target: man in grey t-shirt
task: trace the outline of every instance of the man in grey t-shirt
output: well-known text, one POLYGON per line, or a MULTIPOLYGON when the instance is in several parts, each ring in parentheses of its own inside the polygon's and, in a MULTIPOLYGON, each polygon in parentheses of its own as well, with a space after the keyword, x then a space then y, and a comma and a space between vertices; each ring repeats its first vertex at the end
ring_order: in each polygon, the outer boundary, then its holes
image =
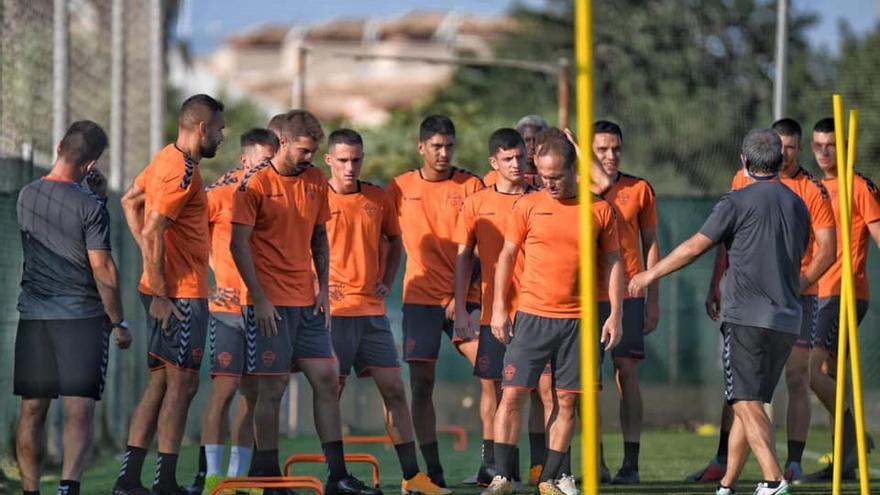
POLYGON ((729 265, 722 284, 722 311, 724 346, 725 396, 736 416, 729 437, 728 469, 716 494, 730 494, 741 470, 750 447, 758 461, 764 478, 754 493, 761 495, 780 495, 790 493, 775 454, 772 424, 761 404, 770 402, 776 385, 800 330, 801 314, 799 295, 805 282, 800 279, 801 260, 810 239, 810 218, 806 206, 798 196, 778 181, 778 172, 782 162, 782 144, 778 135, 770 129, 756 129, 749 132, 743 141, 741 160, 753 184, 727 194, 718 202, 700 231, 679 246, 652 268, 635 276, 629 286, 630 293, 635 293, 659 279, 689 264, 714 245, 723 242, 728 250, 729 265))
POLYGON ((18 307, 20 315, 15 344, 14 393, 22 398, 16 438, 16 450, 24 494, 39 492, 41 446, 43 442, 46 413, 52 399, 63 396, 66 419, 63 436, 63 463, 59 493, 79 495, 79 483, 89 451, 95 401, 100 399, 106 371, 109 333, 115 329, 117 346, 127 349, 131 340, 120 302, 116 267, 110 252, 110 222, 103 198, 106 182, 93 167, 107 145, 106 135, 98 125, 89 121, 79 121, 71 125, 57 149, 58 158, 49 174, 25 186, 18 195, 17 214, 24 255, 24 263, 18 307), (88 189, 80 183, 87 174, 90 178, 88 189))

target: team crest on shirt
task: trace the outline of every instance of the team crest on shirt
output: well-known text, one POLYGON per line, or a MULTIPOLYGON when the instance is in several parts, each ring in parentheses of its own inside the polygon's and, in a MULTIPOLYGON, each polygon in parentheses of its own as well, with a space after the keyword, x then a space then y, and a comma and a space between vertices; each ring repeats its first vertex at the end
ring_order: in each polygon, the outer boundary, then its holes
POLYGON ((477 361, 477 365, 479 370, 484 373, 488 371, 490 366, 490 358, 485 355, 479 357, 477 361))
POLYGON ((193 361, 197 365, 201 363, 203 355, 203 348, 201 347, 197 347, 193 349, 192 349, 191 353, 193 361))
POLYGON ((317 186, 313 184, 309 184, 307 185, 306 194, 308 199, 310 200, 314 200, 317 196, 317 186))
POLYGON ((332 300, 337 301, 341 301, 345 297, 343 289, 343 285, 338 283, 332 283, 334 284, 329 284, 328 289, 328 297, 332 300))
POLYGON ((276 358, 276 354, 271 350, 267 350, 262 353, 261 358, 264 366, 269 367, 275 362, 276 358))
POLYGON ((221 368, 228 368, 232 361, 232 357, 231 353, 225 351, 218 354, 216 359, 221 368))
POLYGON ((619 193, 616 197, 617 201, 619 201, 621 205, 622 204, 627 204, 630 199, 630 197, 629 193, 624 191, 624 192, 619 193))
POLYGON ((379 209, 377 205, 371 202, 369 202, 364 205, 364 211, 368 217, 373 217, 378 213, 379 209))
POLYGON ((516 368, 513 364, 509 364, 503 369, 503 374, 505 381, 512 381, 516 373, 516 368))
POLYGON ((454 191, 449 193, 447 197, 447 201, 451 207, 452 206, 456 208, 460 208, 463 203, 463 197, 456 191, 454 191))
POLYGON ((408 354, 412 353, 415 349, 416 345, 416 340, 410 337, 406 339, 405 346, 406 353, 408 354))

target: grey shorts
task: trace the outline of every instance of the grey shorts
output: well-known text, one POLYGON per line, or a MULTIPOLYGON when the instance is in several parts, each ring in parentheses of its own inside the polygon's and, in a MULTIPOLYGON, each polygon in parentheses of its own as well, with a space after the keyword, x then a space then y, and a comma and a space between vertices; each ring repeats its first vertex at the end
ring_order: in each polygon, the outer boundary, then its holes
MULTIPOLYGON (((641 361, 645 359, 644 336, 644 316, 645 300, 641 298, 628 298, 623 300, 622 315, 622 339, 611 352, 613 358, 623 358, 641 361)), ((599 311, 598 328, 601 329, 610 312, 610 303, 603 301, 598 303, 599 311)))
POLYGON ((339 372, 341 376, 349 376, 352 367, 358 377, 368 376, 371 370, 376 368, 393 369, 399 369, 399 363, 394 340, 389 321, 383 314, 382 316, 333 316, 331 320, 331 337, 334 351, 339 362, 339 372))
MULTIPOLYGON (((502 377, 502 370, 504 363, 504 357, 506 350, 506 345, 499 341, 493 334, 490 326, 480 326, 479 338, 476 361, 474 368, 474 375, 480 378, 490 380, 501 381, 502 377)), ((549 369, 549 362, 547 366, 549 369)))
POLYGON ((252 305, 243 306, 246 335, 246 358, 245 375, 285 375, 297 370, 297 362, 301 360, 334 360, 330 335, 324 325, 324 315, 320 313, 315 315, 313 306, 297 307, 289 307, 275 306, 280 318, 277 322, 278 333, 270 337, 261 335, 256 322, 252 305))
MULTIPOLYGON (((441 305, 410 304, 404 303, 402 308, 403 316, 402 324, 403 332, 403 352, 404 360, 408 362, 431 361, 436 361, 440 351, 441 336, 444 332, 454 342, 464 342, 477 336, 453 336, 454 323, 446 318, 445 307, 441 305)), ((468 303, 467 308, 469 313, 479 308, 478 304, 468 303)))
POLYGON ((549 359, 553 375, 553 386, 556 390, 571 392, 580 392, 580 318, 548 318, 519 311, 515 317, 513 335, 504 355, 504 365, 502 371, 502 386, 535 389, 549 359))
MULTIPOLYGON (((839 316, 840 300, 839 296, 833 296, 818 299, 818 316, 814 344, 827 350, 830 355, 835 356, 838 348, 839 316)), ((867 300, 856 300, 857 323, 861 323, 867 312, 869 304, 867 300)))
POLYGON ((730 403, 737 401, 760 401, 770 404, 775 389, 798 335, 755 327, 725 323, 721 327, 724 343, 722 356, 725 382, 725 399, 730 403))
POLYGON ((210 350, 210 371, 212 376, 241 376, 245 373, 246 351, 246 336, 243 315, 234 313, 212 312, 210 318, 208 341, 210 350))
POLYGON ((208 328, 209 314, 207 299, 171 298, 179 311, 183 314, 183 318, 179 320, 172 314, 168 329, 162 330, 161 322, 149 316, 149 308, 152 301, 152 296, 141 294, 142 302, 146 310, 149 336, 148 366, 153 370, 168 366, 192 372, 198 372, 203 358, 208 328))
POLYGON ((812 349, 816 336, 816 332, 818 317, 818 298, 815 296, 802 296, 799 299, 802 310, 801 330, 794 346, 805 349, 812 349))

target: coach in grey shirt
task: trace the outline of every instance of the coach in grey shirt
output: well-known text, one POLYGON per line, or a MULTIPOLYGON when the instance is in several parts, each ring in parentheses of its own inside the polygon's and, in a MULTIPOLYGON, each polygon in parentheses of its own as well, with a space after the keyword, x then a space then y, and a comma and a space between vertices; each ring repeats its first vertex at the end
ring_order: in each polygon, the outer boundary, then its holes
POLYGON ((758 461, 764 478, 755 491, 757 495, 781 495, 789 493, 775 453, 772 424, 761 404, 770 402, 776 385, 800 330, 801 312, 799 297, 804 282, 800 279, 801 259, 808 246, 810 231, 809 213, 802 200, 778 180, 778 172, 782 162, 782 142, 775 131, 767 129, 754 129, 743 140, 741 162, 752 184, 727 194, 717 203, 700 231, 679 246, 652 268, 635 276, 629 286, 630 293, 635 293, 659 279, 689 264, 714 245, 723 242, 728 251, 728 267, 722 285, 722 331, 724 342, 725 397, 733 409, 735 418, 729 437, 728 469, 717 492, 722 495, 731 493, 750 447, 758 461))
POLYGON ((108 144, 104 131, 94 122, 80 121, 72 124, 57 147, 57 160, 48 174, 22 188, 16 205, 24 257, 24 263, 18 307, 20 314, 16 337, 14 367, 14 393, 22 398, 19 422, 16 435, 16 450, 24 494, 39 492, 41 446, 43 442, 46 413, 52 399, 63 396, 65 415, 62 476, 58 493, 79 495, 79 483, 89 451, 95 401, 100 399, 106 371, 109 333, 115 330, 117 346, 127 348, 132 340, 120 304, 116 266, 110 253, 110 222, 104 199, 106 180, 93 167, 108 144), (87 176, 89 186, 81 184, 87 176))

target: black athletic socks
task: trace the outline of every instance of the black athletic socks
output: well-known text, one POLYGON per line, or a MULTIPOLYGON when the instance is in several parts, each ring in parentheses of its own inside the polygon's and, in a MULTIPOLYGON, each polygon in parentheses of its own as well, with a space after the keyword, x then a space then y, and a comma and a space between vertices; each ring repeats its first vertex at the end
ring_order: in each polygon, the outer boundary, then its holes
POLYGON ((348 475, 344 458, 343 442, 340 440, 336 441, 323 443, 322 446, 329 472, 328 482, 334 482, 343 479, 348 475))
POLYGON ((494 440, 483 439, 481 447, 481 464, 483 467, 492 468, 495 466, 494 440))
MULTIPOLYGON (((562 463, 559 469, 561 471, 558 473, 554 473, 554 477, 550 479, 558 479, 560 474, 565 474, 572 475, 571 454, 571 446, 563 453, 562 463)), ((548 448, 548 458, 550 451, 548 448)), ((546 471, 546 464, 545 469, 546 471)))
POLYGON ((440 459, 438 443, 436 441, 431 443, 421 445, 420 448, 426 463, 427 473, 433 480, 435 476, 439 475, 442 476, 443 470, 440 459))
POLYGON ((128 445, 125 453, 123 457, 119 475, 116 483, 121 487, 126 488, 132 488, 141 485, 141 476, 143 464, 146 456, 147 450, 139 447, 128 445))
POLYGON ((563 466, 567 454, 570 462, 570 454, 564 452, 556 451, 552 449, 548 449, 545 464, 540 477, 540 482, 543 482, 558 479, 563 474, 572 474, 570 473, 565 473, 563 466))
POLYGON ((403 477, 406 480, 412 479, 419 471, 417 456, 414 441, 404 443, 396 444, 395 448, 401 468, 403 477))
POLYGON ((153 486, 153 491, 159 494, 173 494, 177 492, 178 486, 176 479, 176 471, 178 454, 166 453, 159 452, 157 457, 156 470, 153 486))
POLYGON ((496 475, 505 477, 509 480, 512 480, 514 462, 514 458, 516 449, 515 445, 502 443, 498 442, 494 442, 494 454, 496 470, 496 475))
POLYGON ((716 459, 719 463, 726 464, 727 460, 728 450, 729 431, 721 430, 719 434, 719 442, 716 454, 716 459))
POLYGON ((530 458, 530 466, 543 465, 547 454, 546 435, 544 432, 536 433, 529 432, 530 458))
POLYGON ((249 476, 260 476, 264 477, 273 476, 281 476, 281 472, 278 459, 279 449, 273 449, 271 450, 255 450, 252 457, 251 465, 249 471, 249 476))
POLYGON ((797 463, 801 463, 804 450, 805 450, 805 442, 799 441, 788 440, 788 446, 787 459, 786 464, 793 462, 797 463))
POLYGON ((640 446, 640 442, 624 442, 624 455, 623 466, 631 468, 638 471, 638 462, 640 446))
POLYGON ((61 480, 59 486, 58 490, 57 495, 80 495, 80 482, 73 480, 61 480))
POLYGON ((766 481, 766 480, 762 482, 767 485, 768 488, 773 489, 778 488, 781 483, 781 481, 766 481))
POLYGON ((206 476, 207 470, 207 461, 205 447, 204 445, 200 445, 199 451, 198 466, 198 471, 196 476, 196 480, 204 480, 206 476))

